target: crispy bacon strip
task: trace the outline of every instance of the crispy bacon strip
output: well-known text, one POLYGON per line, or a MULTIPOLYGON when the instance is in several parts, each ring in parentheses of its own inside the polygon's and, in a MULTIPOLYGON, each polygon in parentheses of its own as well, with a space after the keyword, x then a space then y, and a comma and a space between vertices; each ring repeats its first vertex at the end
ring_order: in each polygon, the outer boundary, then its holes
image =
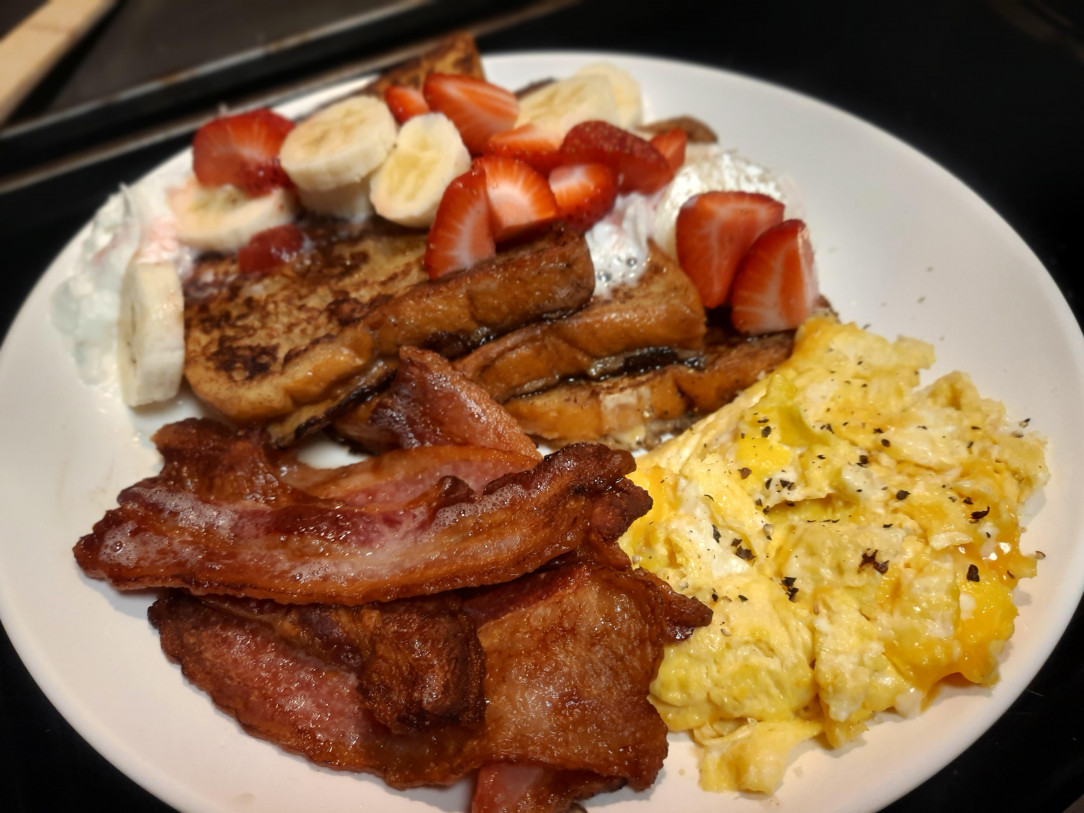
POLYGON ((473 795, 470 813, 564 813, 575 801, 589 798, 599 793, 616 790, 624 784, 621 779, 609 778, 582 771, 556 771, 540 766, 521 763, 494 763, 484 766, 479 770, 473 795))
POLYGON ((263 446, 250 435, 238 434, 210 420, 190 419, 164 427, 154 436, 165 461, 162 472, 120 492, 119 507, 109 511, 75 547, 76 560, 89 576, 107 579, 117 588, 184 587, 197 594, 216 593, 297 603, 361 604, 511 580, 582 544, 592 533, 590 519, 600 503, 618 507, 623 493, 612 488, 634 466, 631 456, 596 445, 573 446, 543 460, 531 470, 502 476, 477 493, 455 478, 442 479, 438 489, 401 506, 372 508, 314 496, 284 483, 263 446))
POLYGON ((359 694, 374 718, 394 733, 416 732, 450 724, 479 726, 484 718, 485 700, 483 693, 485 658, 475 627, 463 611, 460 597, 453 592, 353 607, 325 605, 284 605, 269 601, 217 596, 205 596, 204 603, 241 617, 267 624, 285 641, 331 664, 355 673, 359 694))
POLYGON ((397 446, 404 448, 443 445, 468 445, 497 449, 537 458, 539 454, 534 444, 507 412, 478 384, 454 368, 450 362, 435 352, 404 346, 400 351, 400 364, 392 384, 376 405, 369 419, 370 424, 397 446))
POLYGON ((268 625, 175 590, 155 603, 149 612, 168 657, 180 663, 185 675, 250 732, 327 766, 377 774, 394 787, 450 784, 484 766, 496 763, 529 763, 553 772, 582 772, 604 778, 606 788, 625 783, 636 789, 648 788, 658 773, 667 749, 665 726, 646 697, 666 644, 675 640, 673 631, 707 623, 711 610, 640 574, 591 565, 573 565, 540 572, 489 589, 467 601, 465 612, 476 625, 486 658, 485 694, 488 700, 484 724, 479 728, 451 725, 418 734, 397 734, 378 723, 359 694, 357 673, 297 647, 268 625))

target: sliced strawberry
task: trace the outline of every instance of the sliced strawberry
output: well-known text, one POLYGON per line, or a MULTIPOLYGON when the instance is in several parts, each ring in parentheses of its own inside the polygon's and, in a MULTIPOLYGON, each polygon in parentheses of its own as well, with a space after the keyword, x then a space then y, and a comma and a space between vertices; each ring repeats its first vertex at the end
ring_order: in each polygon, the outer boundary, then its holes
POLYGON ((525 162, 540 172, 547 175, 561 163, 560 140, 536 125, 529 123, 510 130, 498 133, 491 137, 486 148, 486 153, 515 159, 525 162))
POLYGON ((743 260, 734 281, 731 297, 731 317, 734 327, 742 333, 759 334, 796 328, 812 313, 817 296, 817 286, 813 253, 807 227, 802 220, 787 220, 763 233, 755 242, 743 260))
POLYGON ((294 224, 286 224, 256 233, 244 247, 239 250, 237 257, 239 270, 244 273, 263 273, 292 259, 303 249, 305 238, 300 228, 294 224))
POLYGON ((615 172, 604 164, 589 163, 566 165, 556 168, 549 174, 549 183, 554 195, 562 218, 573 228, 586 231, 612 209, 617 195, 617 182, 615 172))
POLYGON ((475 160, 474 165, 484 170, 490 207, 490 216, 494 239, 499 243, 550 222, 558 217, 559 211, 557 202, 546 178, 526 163, 515 159, 489 154, 475 160))
POLYGON ((213 188, 231 183, 253 196, 263 195, 280 186, 289 186, 290 182, 278 161, 278 154, 283 141, 294 126, 293 122, 265 108, 219 118, 202 126, 196 133, 193 143, 193 169, 199 184, 213 188))
POLYGON ((429 276, 434 279, 454 271, 467 267, 496 254, 490 219, 490 210, 484 169, 472 166, 467 172, 453 180, 444 192, 429 233, 424 263, 429 276))
POLYGON ((384 97, 385 101, 397 122, 401 124, 413 117, 430 112, 430 109, 421 90, 413 87, 401 85, 391 85, 386 89, 384 97))
POLYGON ((688 137, 685 131, 679 128, 675 128, 665 132, 657 134, 651 138, 649 143, 663 154, 672 170, 676 171, 681 167, 685 160, 686 146, 688 137))
POLYGON ((734 276, 743 257, 757 238, 769 228, 782 222, 785 205, 764 194, 729 191, 715 191, 693 196, 680 209, 676 221, 675 234, 677 254, 680 265, 696 286, 705 306, 711 308, 722 304, 726 301, 734 276))
POLYGON ((606 122, 600 121, 587 121, 576 125, 566 134, 561 147, 562 163, 572 164, 583 163, 603 163, 616 173, 619 193, 633 192, 653 193, 673 179, 674 171, 663 154, 646 140, 606 122))
POLYGON ((497 133, 512 129, 519 115, 519 104, 514 94, 495 85, 470 76, 434 73, 427 77, 423 86, 423 96, 431 110, 444 114, 454 123, 469 151, 476 155, 481 154, 490 138, 497 133))

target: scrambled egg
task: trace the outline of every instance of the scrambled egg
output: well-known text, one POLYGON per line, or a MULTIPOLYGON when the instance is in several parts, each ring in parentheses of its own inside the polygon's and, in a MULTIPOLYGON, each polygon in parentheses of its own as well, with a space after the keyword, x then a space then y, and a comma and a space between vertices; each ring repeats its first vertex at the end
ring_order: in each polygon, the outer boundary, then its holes
POLYGON ((957 371, 920 390, 919 374, 934 361, 932 347, 914 339, 891 341, 828 318, 813 318, 800 330, 792 358, 715 414, 640 459, 633 479, 651 492, 655 506, 623 536, 622 545, 637 563, 714 608, 714 622, 668 650, 652 689, 652 699, 671 730, 689 731, 702 748, 700 783, 705 789, 771 792, 782 778, 792 748, 819 735, 833 748, 858 737, 874 714, 888 709, 915 715, 940 681, 954 674, 986 686, 997 678, 998 655, 1014 629, 1012 591, 1018 580, 1036 574, 1036 557, 1020 552, 1020 506, 1047 479, 1043 440, 1008 422, 1002 404, 981 398, 968 377, 957 371))

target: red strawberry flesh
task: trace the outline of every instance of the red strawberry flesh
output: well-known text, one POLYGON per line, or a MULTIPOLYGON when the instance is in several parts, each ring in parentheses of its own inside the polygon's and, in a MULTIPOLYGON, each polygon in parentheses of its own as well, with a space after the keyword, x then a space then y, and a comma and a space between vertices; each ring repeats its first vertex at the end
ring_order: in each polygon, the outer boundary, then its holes
POLYGON ((550 173, 549 180, 562 218, 572 227, 585 232, 612 209, 617 196, 617 183, 615 173, 606 164, 591 163, 560 166, 550 173))
POLYGON ((209 188, 230 184, 238 187, 251 196, 262 196, 277 187, 290 187, 290 180, 279 164, 278 155, 282 143, 294 125, 291 121, 265 108, 244 113, 221 117, 205 124, 197 132, 193 141, 193 170, 200 184, 209 188))
POLYGON ((421 90, 413 87, 401 85, 390 85, 385 92, 385 101, 397 122, 401 124, 413 117, 431 112, 421 90))
POLYGON ((503 88, 470 76, 434 73, 427 77, 423 86, 423 96, 432 111, 443 113, 455 124, 468 150, 475 155, 483 153, 490 138, 497 133, 512 129, 519 115, 519 105, 515 95, 503 88))
POLYGON ((575 125, 566 135, 561 145, 562 162, 567 164, 586 163, 601 163, 610 167, 616 174, 619 193, 637 192, 651 194, 664 186, 673 178, 674 172, 664 155, 646 140, 604 121, 588 121, 575 125))
POLYGON ((484 170, 490 207, 490 215, 494 238, 498 243, 523 234, 554 220, 559 214, 557 202, 546 178, 524 162, 511 158, 492 155, 476 159, 474 165, 484 170))
POLYGON ((694 196, 679 209, 675 230, 676 248, 680 265, 696 286, 705 307, 717 307, 726 301, 736 272, 742 259, 757 238, 769 228, 783 222, 784 204, 764 194, 730 191, 713 191, 694 196))
POLYGON ((744 334, 760 334, 796 328, 811 315, 817 298, 817 287, 813 251, 806 224, 800 220, 787 220, 763 233, 752 246, 743 260, 734 281, 731 299, 731 319, 735 328, 744 334))
POLYGON ((444 192, 429 233, 424 263, 429 276, 434 279, 460 269, 466 268, 482 260, 495 255, 496 250, 492 232, 485 171, 479 167, 473 167, 467 172, 453 180, 444 192))
POLYGON ((294 224, 286 224, 256 233, 244 247, 239 250, 237 258, 240 271, 244 273, 263 273, 292 259, 303 249, 305 238, 300 228, 294 224))

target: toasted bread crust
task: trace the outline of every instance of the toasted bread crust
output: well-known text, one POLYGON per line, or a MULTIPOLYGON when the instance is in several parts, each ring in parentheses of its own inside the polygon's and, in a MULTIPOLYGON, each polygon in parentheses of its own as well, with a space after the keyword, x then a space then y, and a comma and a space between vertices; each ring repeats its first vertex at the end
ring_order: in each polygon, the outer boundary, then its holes
POLYGON ((347 238, 313 232, 316 249, 264 276, 238 275, 233 257, 207 262, 196 279, 212 274, 233 275, 223 287, 209 291, 191 284, 186 309, 186 375, 197 396, 241 425, 268 422, 273 437, 285 442, 323 425, 333 411, 353 393, 378 386, 393 372, 399 345, 425 346, 454 358, 490 339, 536 319, 566 315, 585 305, 593 292, 594 278, 590 257, 581 235, 557 231, 521 248, 438 280, 429 280, 422 267, 426 236, 376 222, 347 238))
POLYGON ((485 80, 485 75, 480 54, 472 36, 464 32, 457 32, 444 39, 433 49, 385 71, 362 89, 361 93, 383 97, 387 88, 393 85, 401 85, 421 89, 426 77, 432 73, 459 74, 485 80))
POLYGON ((713 328, 709 332, 705 354, 698 364, 676 363, 636 375, 615 377, 601 381, 573 381, 541 392, 513 399, 503 404, 529 435, 552 447, 579 441, 603 442, 617 448, 651 448, 665 433, 683 430, 699 417, 717 409, 787 358, 793 347, 793 331, 742 339, 729 331, 713 328))

